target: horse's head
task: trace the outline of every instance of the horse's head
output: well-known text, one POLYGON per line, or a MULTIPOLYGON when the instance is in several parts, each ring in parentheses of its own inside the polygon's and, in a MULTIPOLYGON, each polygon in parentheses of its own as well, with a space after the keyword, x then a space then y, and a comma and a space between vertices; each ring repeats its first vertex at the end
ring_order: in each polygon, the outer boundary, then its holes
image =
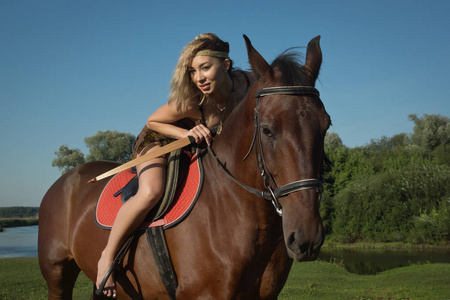
POLYGON ((273 202, 282 215, 282 222, 285 242, 287 247, 289 256, 297 261, 312 260, 316 259, 324 239, 323 227, 319 212, 319 200, 321 189, 321 175, 323 167, 324 153, 324 137, 331 122, 317 91, 314 87, 322 61, 322 55, 319 43, 320 36, 313 39, 308 44, 305 63, 302 67, 292 54, 287 53, 280 55, 270 66, 266 61, 254 48, 248 38, 244 36, 246 43, 250 64, 257 79, 258 86, 255 121, 257 123, 255 135, 255 145, 261 171, 264 175, 265 186, 274 197, 273 202))

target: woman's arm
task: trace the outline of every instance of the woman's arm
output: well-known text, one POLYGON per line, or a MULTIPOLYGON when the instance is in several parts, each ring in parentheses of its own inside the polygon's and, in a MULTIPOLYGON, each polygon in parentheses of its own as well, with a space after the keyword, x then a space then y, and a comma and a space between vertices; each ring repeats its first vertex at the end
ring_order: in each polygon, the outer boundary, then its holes
POLYGON ((148 128, 159 133, 179 139, 183 138, 189 135, 194 137, 197 143, 200 143, 204 138, 209 145, 212 140, 212 136, 208 128, 203 125, 198 125, 189 130, 170 124, 184 118, 197 119, 201 119, 201 114, 198 108, 194 108, 183 110, 177 110, 173 105, 165 104, 153 113, 148 119, 146 124, 148 128))

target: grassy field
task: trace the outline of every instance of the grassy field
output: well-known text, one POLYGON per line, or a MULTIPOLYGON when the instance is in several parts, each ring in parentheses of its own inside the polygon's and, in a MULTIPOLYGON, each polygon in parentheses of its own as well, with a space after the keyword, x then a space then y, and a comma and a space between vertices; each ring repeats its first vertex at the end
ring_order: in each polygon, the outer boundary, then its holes
POLYGON ((359 275, 350 273, 342 266, 321 261, 294 264, 287 282, 279 298, 280 299, 450 299, 450 264, 437 264, 415 265, 407 267, 394 269, 375 275, 359 275))
MULTIPOLYGON (((407 267, 390 270, 376 275, 358 275, 347 272, 343 266, 321 261, 302 263, 294 263, 291 273, 279 299, 450 299, 450 264, 436 264, 414 265, 407 267)), ((37 299, 46 299, 46 285, 40 273, 37 258, 10 258, 8 259, 0 259, 0 299, 4 300, 37 299)), ((92 285, 85 275, 81 275, 78 279, 74 293, 74 299, 89 299, 92 289, 92 285)))

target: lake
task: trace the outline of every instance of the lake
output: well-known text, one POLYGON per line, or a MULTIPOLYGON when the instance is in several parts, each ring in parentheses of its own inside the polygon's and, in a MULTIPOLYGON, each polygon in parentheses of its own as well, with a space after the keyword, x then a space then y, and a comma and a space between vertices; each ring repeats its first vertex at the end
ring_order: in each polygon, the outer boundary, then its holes
POLYGON ((371 275, 394 268, 408 266, 412 264, 439 263, 450 263, 450 250, 448 249, 389 249, 341 249, 323 248, 318 258, 327 262, 342 263, 348 271, 354 273, 362 275, 371 275))
POLYGON ((23 257, 37 257, 37 245, 38 225, 33 226, 26 226, 20 227, 4 228, 4 232, 0 232, 0 258, 23 257))
MULTIPOLYGON (((367 250, 341 249, 323 248, 318 258, 327 262, 342 263, 349 272, 366 275, 371 274, 375 274, 389 269, 407 266, 413 264, 428 263, 450 263, 450 250, 446 249, 406 250, 367 250)), ((31 226, 8 228, 4 228, 5 232, 0 232, 0 258, 23 257, 37 257, 37 243, 38 225, 31 226)))

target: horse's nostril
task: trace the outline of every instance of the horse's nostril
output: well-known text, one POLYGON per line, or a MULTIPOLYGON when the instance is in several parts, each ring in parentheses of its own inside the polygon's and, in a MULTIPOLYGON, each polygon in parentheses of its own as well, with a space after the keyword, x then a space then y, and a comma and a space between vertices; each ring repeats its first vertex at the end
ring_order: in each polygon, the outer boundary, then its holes
POLYGON ((300 251, 300 253, 307 253, 310 247, 310 243, 301 241, 301 234, 292 233, 289 235, 288 242, 287 246, 288 245, 290 249, 296 252, 300 251))
POLYGON ((288 241, 287 245, 290 247, 291 247, 296 243, 295 234, 296 233, 291 233, 291 235, 289 237, 287 243, 288 241))
POLYGON ((306 254, 310 255, 309 251, 310 249, 310 244, 308 243, 302 243, 299 248, 300 249, 300 253, 308 253, 306 254))

